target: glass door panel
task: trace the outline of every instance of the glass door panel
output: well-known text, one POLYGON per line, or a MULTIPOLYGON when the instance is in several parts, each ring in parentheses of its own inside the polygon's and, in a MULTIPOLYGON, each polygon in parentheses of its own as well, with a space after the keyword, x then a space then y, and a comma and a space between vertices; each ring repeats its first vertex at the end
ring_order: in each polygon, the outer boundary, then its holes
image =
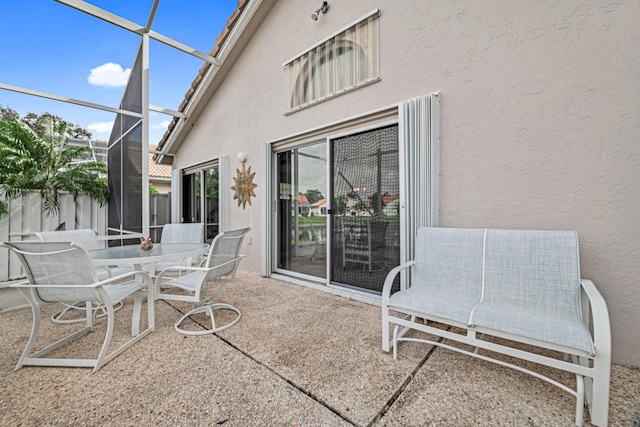
POLYGON ((183 178, 183 182, 182 189, 184 197, 183 198, 183 216, 180 222, 189 223, 194 223, 199 222, 200 216, 200 204, 199 200, 200 190, 200 172, 185 174, 183 178))
POLYGON ((386 274, 400 262, 399 221, 399 171, 398 126, 394 125, 331 140, 332 178, 332 202, 331 277, 332 283, 374 292, 381 293, 386 274))
POLYGON ((205 209, 206 213, 205 232, 205 242, 210 244, 218 233, 220 232, 219 225, 219 170, 217 166, 207 169, 203 171, 205 178, 204 182, 205 184, 206 204, 205 209))
POLYGON ((213 239, 219 232, 219 167, 215 165, 183 175, 183 213, 182 222, 187 223, 197 223, 205 221, 205 243, 211 243, 213 239), (204 193, 205 197, 201 197, 204 193))
POLYGON ((277 228, 277 268, 315 277, 326 278, 327 205, 326 176, 327 171, 326 152, 326 144, 324 141, 277 154, 276 164, 278 185, 277 228))

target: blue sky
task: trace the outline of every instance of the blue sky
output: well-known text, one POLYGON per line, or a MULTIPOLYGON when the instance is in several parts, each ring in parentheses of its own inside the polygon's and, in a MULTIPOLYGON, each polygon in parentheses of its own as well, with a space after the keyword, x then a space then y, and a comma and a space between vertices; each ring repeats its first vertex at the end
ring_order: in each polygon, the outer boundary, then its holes
MULTIPOLYGON (((0 40, 2 47, 0 62, 0 83, 12 85, 117 108, 124 92, 128 70, 132 66, 140 41, 139 36, 52 0, 2 1, 1 10, 0 40)), ((153 30, 198 50, 209 53, 231 14, 237 7, 237 0, 161 0, 152 25, 153 30)), ((150 44, 150 104, 176 110, 204 61, 152 40, 150 44)), ((95 139, 108 139, 115 114, 0 89, 0 105, 14 109, 21 114, 50 112, 90 130, 95 139)), ((154 0, 90 0, 88 3, 144 26, 147 21, 154 0)), ((150 143, 158 143, 172 117, 152 111, 150 121, 150 143)))

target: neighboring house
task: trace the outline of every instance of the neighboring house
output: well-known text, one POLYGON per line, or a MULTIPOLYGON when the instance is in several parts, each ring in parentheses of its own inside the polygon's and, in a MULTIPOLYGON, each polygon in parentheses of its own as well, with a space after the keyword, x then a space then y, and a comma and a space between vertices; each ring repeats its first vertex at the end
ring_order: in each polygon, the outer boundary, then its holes
POLYGON ((361 199, 352 195, 347 195, 346 204, 346 209, 343 213, 347 216, 372 216, 371 211, 370 205, 367 200, 363 202, 361 199))
MULTIPOLYGON (((164 194, 171 192, 171 166, 156 163, 153 159, 154 155, 153 153, 149 153, 149 182, 159 193, 164 194)), ((154 145, 150 145, 149 150, 156 150, 158 146, 154 145)))
MULTIPOLYGON (((157 163, 153 160, 154 154, 150 152, 149 157, 149 182, 158 192, 162 194, 171 192, 171 166, 157 163)), ((108 163, 107 148, 107 141, 103 140, 90 140, 74 138, 68 138, 68 147, 88 147, 92 149, 92 154, 82 159, 78 159, 78 161, 98 161, 108 163)), ((157 149, 157 145, 150 145, 149 148, 150 151, 157 149)))
POLYGON ((67 143, 68 147, 89 147, 92 151, 91 155, 89 155, 82 159, 78 159, 78 161, 95 161, 107 163, 107 141, 103 140, 91 140, 75 138, 68 138, 67 143))
MULTIPOLYGON (((295 210, 295 206, 297 206, 297 210, 300 215, 307 214, 310 212, 310 205, 307 198, 304 194, 298 194, 297 201, 297 203, 292 203, 292 214, 295 210)), ((296 197, 292 195, 291 198, 292 202, 294 202, 296 197)))
MULTIPOLYGON (((379 0, 330 1, 330 9, 315 21, 308 16, 322 3, 291 0, 244 0, 240 4, 211 52, 220 65, 204 65, 179 108, 187 117, 174 119, 160 144, 162 151, 173 156, 175 208, 184 214, 196 188, 187 186, 191 176, 213 169, 219 173, 220 208, 229 210, 220 222, 222 230, 250 226, 252 230, 243 249, 248 261, 241 268, 293 277, 356 298, 377 298, 386 272, 409 255, 417 226, 576 229, 580 237, 582 276, 593 280, 607 300, 612 323, 614 362, 640 366, 640 295, 636 278, 640 276, 640 207, 638 193, 640 182, 640 108, 640 57, 635 53, 640 42, 634 17, 640 15, 640 1, 616 1, 605 4, 581 0, 554 2, 434 2, 379 0), (291 219, 291 197, 299 188, 317 188, 328 200, 326 257, 313 262, 296 254, 295 227, 310 226, 291 219), (367 236, 376 236, 377 271, 365 274, 361 266, 344 263, 343 241, 367 241, 367 236), (391 216, 389 202, 371 203, 371 217, 348 218, 338 213, 351 193, 360 191, 362 204, 375 194, 399 194, 397 216, 391 216), (250 184, 255 197, 234 179, 250 184), (366 237, 344 234, 348 228, 366 237), (397 250, 388 250, 393 235, 397 250)), ((160 162, 173 157, 159 155, 160 162)))
POLYGON ((312 215, 317 216, 326 216, 327 214, 327 200, 328 199, 324 198, 312 204, 311 203, 310 211, 312 215))

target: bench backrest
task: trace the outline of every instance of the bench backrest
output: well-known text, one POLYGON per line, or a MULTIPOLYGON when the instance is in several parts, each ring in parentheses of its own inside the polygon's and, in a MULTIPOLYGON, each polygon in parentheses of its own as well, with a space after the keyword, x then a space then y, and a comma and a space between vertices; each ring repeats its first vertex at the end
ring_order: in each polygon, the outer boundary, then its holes
POLYGON ((515 308, 519 306, 539 310, 543 313, 553 313, 565 316, 581 316, 580 297, 580 279, 578 239, 576 231, 544 231, 487 229, 485 248, 486 254, 485 262, 483 302, 505 304, 515 308))
POLYGON ((449 311, 472 302, 473 306, 468 314, 468 324, 570 347, 593 353, 592 339, 582 320, 580 267, 579 262, 578 237, 576 231, 428 228, 421 228, 417 234, 415 266, 410 287, 424 288, 437 296, 445 297, 442 304, 446 303, 449 297, 460 302, 449 311))
POLYGON ((416 263, 411 281, 411 287, 427 289, 438 294, 462 297, 479 301, 481 296, 482 269, 483 243, 484 229, 429 228, 420 228, 417 235, 415 259, 416 263))
POLYGON ((67 230, 57 231, 39 232, 35 234, 41 241, 50 242, 76 242, 81 244, 88 250, 98 249, 102 247, 99 241, 98 241, 96 233, 90 229, 79 229, 75 230, 67 230))

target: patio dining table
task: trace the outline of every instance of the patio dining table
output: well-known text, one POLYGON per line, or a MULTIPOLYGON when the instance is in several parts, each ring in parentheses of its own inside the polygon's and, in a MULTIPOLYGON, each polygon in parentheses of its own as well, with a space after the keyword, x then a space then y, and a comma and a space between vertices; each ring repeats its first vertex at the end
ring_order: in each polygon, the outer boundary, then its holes
POLYGON ((91 257, 95 266, 102 266, 119 265, 117 266, 131 265, 135 271, 142 271, 144 264, 149 266, 149 273, 153 276, 155 273, 155 264, 160 262, 192 257, 196 257, 207 252, 210 246, 204 243, 157 243, 149 250, 142 250, 139 244, 131 245, 109 247, 88 251, 91 257))

